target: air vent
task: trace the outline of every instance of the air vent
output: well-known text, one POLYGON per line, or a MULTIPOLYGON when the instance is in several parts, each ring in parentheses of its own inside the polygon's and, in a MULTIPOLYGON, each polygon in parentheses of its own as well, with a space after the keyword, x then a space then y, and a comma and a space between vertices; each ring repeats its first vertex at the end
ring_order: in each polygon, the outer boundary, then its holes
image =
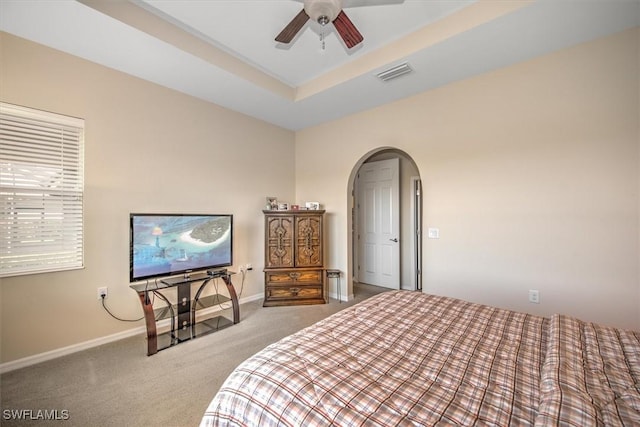
POLYGON ((392 80, 401 76, 412 72, 413 71, 407 62, 400 64, 377 74, 378 78, 385 82, 392 80))

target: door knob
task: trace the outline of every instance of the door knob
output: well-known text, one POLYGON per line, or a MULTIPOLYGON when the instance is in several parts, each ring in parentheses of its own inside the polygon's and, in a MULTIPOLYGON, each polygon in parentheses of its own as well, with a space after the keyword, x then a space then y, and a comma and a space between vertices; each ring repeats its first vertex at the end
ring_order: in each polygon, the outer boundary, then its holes
POLYGON ((388 239, 391 240, 389 241, 396 242, 397 244, 398 240, 397 238, 388 239))

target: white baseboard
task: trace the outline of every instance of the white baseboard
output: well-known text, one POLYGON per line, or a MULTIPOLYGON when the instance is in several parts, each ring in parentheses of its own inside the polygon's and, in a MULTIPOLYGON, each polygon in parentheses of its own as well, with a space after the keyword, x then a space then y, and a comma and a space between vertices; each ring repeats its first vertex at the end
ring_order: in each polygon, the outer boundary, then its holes
POLYGON ((353 294, 347 295, 345 300, 345 296, 341 296, 339 301, 338 297, 338 293, 336 292, 329 292, 328 295, 329 301, 334 300, 342 302, 347 302, 352 300, 356 297, 353 294))
MULTIPOLYGON (((38 354, 0 364, 0 374, 8 372, 33 365, 77 352, 141 334, 145 334, 146 330, 145 326, 140 326, 114 334, 90 340, 38 354)), ((241 304, 265 298, 263 294, 259 294, 240 299, 238 304, 241 304)), ((220 311, 220 307, 214 306, 198 311, 199 314, 206 315, 220 311)), ((170 319, 165 319, 157 323, 158 329, 166 328, 170 328, 170 319)))

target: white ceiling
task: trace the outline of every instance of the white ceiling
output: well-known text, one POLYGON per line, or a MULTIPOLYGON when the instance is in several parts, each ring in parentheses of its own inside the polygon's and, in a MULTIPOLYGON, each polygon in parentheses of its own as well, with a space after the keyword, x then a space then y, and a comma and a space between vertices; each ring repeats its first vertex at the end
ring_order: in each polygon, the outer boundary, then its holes
POLYGON ((640 0, 344 0, 344 10, 364 37, 364 42, 349 51, 330 24, 325 28, 325 48, 320 41, 321 26, 309 21, 289 46, 278 43, 273 39, 303 7, 301 0, 114 0, 0 0, 0 30, 22 37, 292 130, 299 130, 361 111, 475 75, 640 25, 640 0), (415 72, 384 84, 374 76, 381 71, 407 60, 415 72))
POLYGON ((365 42, 352 49, 346 49, 332 25, 324 27, 310 19, 291 44, 286 45, 275 42, 274 38, 303 7, 302 1, 281 0, 235 1, 173 1, 143 0, 142 4, 149 10, 171 20, 186 31, 193 31, 207 40, 232 52, 246 61, 291 86, 298 86, 348 62, 352 58, 361 56, 443 17, 473 2, 473 0, 460 1, 370 0, 371 6, 346 7, 359 2, 344 0, 344 9, 361 33, 366 34, 365 42), (319 35, 324 32, 325 47, 323 51, 319 35))

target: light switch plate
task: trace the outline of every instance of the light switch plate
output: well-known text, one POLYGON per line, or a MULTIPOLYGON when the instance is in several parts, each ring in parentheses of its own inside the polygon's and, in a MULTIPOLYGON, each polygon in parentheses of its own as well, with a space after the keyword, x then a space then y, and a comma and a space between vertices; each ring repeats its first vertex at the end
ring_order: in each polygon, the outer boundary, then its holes
POLYGON ((429 229, 428 227, 428 238, 431 239, 439 239, 439 229, 430 227, 429 229))

